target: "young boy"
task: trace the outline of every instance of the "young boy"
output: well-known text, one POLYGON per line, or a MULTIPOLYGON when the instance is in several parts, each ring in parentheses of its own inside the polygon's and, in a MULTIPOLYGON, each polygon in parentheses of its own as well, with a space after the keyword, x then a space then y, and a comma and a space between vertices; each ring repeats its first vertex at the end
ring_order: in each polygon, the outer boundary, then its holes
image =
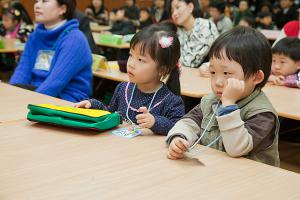
POLYGON ((264 29, 271 30, 275 30, 277 29, 275 25, 273 23, 272 18, 272 14, 270 12, 266 12, 262 11, 264 12, 259 12, 257 15, 258 22, 257 29, 264 29))
POLYGON ((276 112, 267 98, 261 89, 267 81, 270 74, 272 58, 271 49, 268 41, 262 34, 252 28, 242 27, 237 27, 219 36, 216 40, 211 48, 209 56, 210 60, 211 85, 213 93, 203 97, 200 104, 179 120, 169 132, 166 141, 169 145, 167 157, 171 159, 178 159, 182 158, 184 154, 196 141, 202 135, 201 144, 206 146, 210 144, 212 148, 227 152, 228 155, 234 157, 245 157, 274 166, 279 166, 278 139, 279 122, 276 112))
POLYGON ((218 31, 220 34, 225 32, 229 30, 233 27, 233 24, 230 18, 224 15, 226 4, 224 0, 214 0, 210 2, 209 9, 209 13, 211 17, 210 20, 214 22, 216 24, 218 31))
POLYGON ((285 38, 276 43, 276 44, 272 49, 272 74, 269 78, 269 81, 273 84, 278 85, 282 85, 290 87, 296 87, 300 88, 300 71, 299 73, 300 67, 300 39, 298 38, 285 38))

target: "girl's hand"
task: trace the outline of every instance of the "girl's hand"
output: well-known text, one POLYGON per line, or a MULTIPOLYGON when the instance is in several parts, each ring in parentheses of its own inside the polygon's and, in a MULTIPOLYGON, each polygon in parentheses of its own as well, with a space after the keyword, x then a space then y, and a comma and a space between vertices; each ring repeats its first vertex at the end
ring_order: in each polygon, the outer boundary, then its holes
POLYGON ((148 109, 145 107, 140 107, 138 110, 138 112, 142 112, 142 114, 139 114, 136 116, 137 122, 138 125, 143 128, 149 128, 153 127, 153 126, 155 123, 155 119, 153 115, 149 113, 148 109))
POLYGON ((180 159, 183 158, 184 153, 186 152, 189 146, 189 145, 188 141, 180 137, 175 137, 171 142, 169 146, 167 154, 167 158, 174 160, 180 159))
POLYGON ((221 96, 222 105, 225 106, 236 104, 237 101, 241 99, 244 92, 245 87, 245 83, 243 80, 239 80, 234 78, 230 78, 227 80, 227 84, 225 87, 223 91, 222 98, 221 96))
POLYGON ((76 108, 84 108, 88 109, 91 108, 91 103, 87 100, 83 100, 85 101, 82 101, 78 103, 77 103, 73 106, 76 108))
POLYGON ((284 85, 284 81, 285 77, 284 76, 280 76, 270 75, 269 79, 268 80, 271 84, 276 85, 284 85))

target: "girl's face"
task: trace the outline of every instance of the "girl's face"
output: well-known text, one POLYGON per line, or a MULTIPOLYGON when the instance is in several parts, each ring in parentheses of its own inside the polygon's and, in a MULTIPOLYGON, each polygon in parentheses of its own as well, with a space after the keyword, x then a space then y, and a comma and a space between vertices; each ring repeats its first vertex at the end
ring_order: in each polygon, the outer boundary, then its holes
POLYGON ((190 17, 193 17, 192 14, 194 7, 192 3, 190 3, 188 4, 183 1, 177 0, 173 0, 171 4, 171 8, 172 18, 175 24, 179 26, 183 26, 187 21, 190 17))
POLYGON ((57 1, 55 0, 35 0, 34 9, 35 19, 37 23, 40 23, 45 25, 46 26, 51 26, 63 20, 63 16, 65 12, 66 14, 67 9, 66 5, 59 5, 57 1))
POLYGON ((137 44, 134 49, 132 48, 130 49, 129 58, 127 64, 127 72, 129 76, 130 81, 135 83, 138 84, 145 84, 152 83, 156 82, 160 80, 160 76, 159 72, 157 68, 157 64, 150 56, 146 51, 144 56, 140 52, 140 46, 137 44))
POLYGON ((217 8, 211 7, 209 9, 209 13, 213 20, 215 21, 219 20, 219 19, 221 15, 221 14, 217 8))
POLYGON ((286 56, 282 54, 273 54, 272 57, 272 74, 276 75, 277 76, 286 76, 296 74, 298 70, 299 72, 300 66, 300 61, 297 62, 286 56))
POLYGON ((155 7, 160 8, 164 8, 165 4, 165 1, 163 0, 154 0, 154 3, 155 7))
POLYGON ((147 21, 149 17, 149 13, 147 11, 143 10, 141 11, 140 12, 140 19, 138 19, 142 22, 146 21, 146 19, 147 21))
POLYGON ((217 96, 221 97, 225 88, 226 88, 228 78, 232 78, 240 80, 242 80, 245 82, 245 86, 243 94, 241 98, 242 99, 246 97, 252 93, 256 85, 254 81, 255 76, 252 76, 246 79, 245 78, 243 69, 241 65, 233 60, 229 60, 225 54, 224 52, 222 58, 220 59, 214 57, 210 59, 210 63, 209 70, 211 74, 211 86, 213 93, 217 96))
POLYGON ((92 3, 92 5, 96 8, 100 8, 102 5, 102 0, 93 0, 92 3))
POLYGON ((17 25, 18 22, 17 21, 12 19, 11 17, 4 15, 2 17, 3 24, 6 30, 9 30, 13 28, 17 25))

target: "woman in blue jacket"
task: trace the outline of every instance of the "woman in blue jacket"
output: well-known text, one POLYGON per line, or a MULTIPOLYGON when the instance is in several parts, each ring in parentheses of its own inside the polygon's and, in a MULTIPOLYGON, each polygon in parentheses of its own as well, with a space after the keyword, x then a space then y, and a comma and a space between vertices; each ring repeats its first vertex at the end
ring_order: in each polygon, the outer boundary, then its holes
POLYGON ((91 94, 92 88, 92 72, 91 68, 92 62, 91 50, 85 37, 79 29, 78 20, 72 19, 76 6, 76 0, 36 0, 34 7, 35 20, 38 24, 35 31, 31 34, 25 48, 20 61, 9 83, 23 87, 33 89, 38 92, 70 101, 75 102, 88 98, 91 94))

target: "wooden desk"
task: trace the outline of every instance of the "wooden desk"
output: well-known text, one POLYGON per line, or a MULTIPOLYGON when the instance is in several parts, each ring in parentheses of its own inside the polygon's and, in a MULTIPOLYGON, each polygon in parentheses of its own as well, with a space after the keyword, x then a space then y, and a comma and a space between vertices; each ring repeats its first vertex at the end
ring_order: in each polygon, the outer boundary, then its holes
POLYGON ((4 46, 4 48, 0 49, 0 53, 15 53, 21 51, 25 50, 24 49, 24 44, 19 43, 16 39, 11 39, 3 38, 4 46))
POLYGON ((278 37, 280 33, 280 30, 267 30, 263 29, 259 31, 269 40, 275 41, 278 37))
MULTIPOLYGON (((52 97, 26 90, 13 86, 4 83, 0 83, 0 119, 0 124, 5 122, 16 121, 22 119, 26 119, 27 113, 28 113, 27 106, 29 104, 53 103, 58 103, 61 105, 71 105, 72 103, 52 97)), ((0 196, 1 198, 1 193, 0 196)))
POLYGON ((130 44, 128 43, 123 43, 119 45, 115 45, 111 44, 100 43, 99 40, 100 34, 98 33, 93 33, 93 37, 95 42, 97 46, 107 47, 119 49, 128 49, 130 48, 130 44))
POLYGON ((267 86, 263 88, 263 90, 269 98, 277 112, 279 116, 284 117, 291 119, 300 120, 300 89, 296 88, 290 88, 282 86, 267 86))
MULTIPOLYGON (((203 78, 199 77, 199 73, 198 69, 192 68, 182 67, 181 72, 180 80, 181 86, 181 94, 184 96, 192 97, 196 98, 200 98, 205 95, 211 92, 210 79, 208 78, 203 78)), ((106 70, 102 69, 93 72, 94 76, 119 82, 124 82, 129 81, 128 75, 126 73, 122 73, 119 69, 112 69, 110 68, 106 70)), ((110 65, 115 62, 109 62, 109 66, 110 65)))
POLYGON ((162 199, 231 199, 274 199, 300 199, 300 175, 295 173, 266 165, 242 158, 238 159, 231 158, 223 153, 209 148, 200 158, 203 165, 191 160, 185 160, 173 161, 166 158, 166 149, 163 136, 142 136, 132 139, 124 139, 110 134, 104 133, 98 135, 91 132, 33 124, 24 120, 17 123, 0 124, 0 197, 4 200, 28 199, 33 200, 42 199, 71 200, 96 199, 141 199, 145 200, 162 199))

